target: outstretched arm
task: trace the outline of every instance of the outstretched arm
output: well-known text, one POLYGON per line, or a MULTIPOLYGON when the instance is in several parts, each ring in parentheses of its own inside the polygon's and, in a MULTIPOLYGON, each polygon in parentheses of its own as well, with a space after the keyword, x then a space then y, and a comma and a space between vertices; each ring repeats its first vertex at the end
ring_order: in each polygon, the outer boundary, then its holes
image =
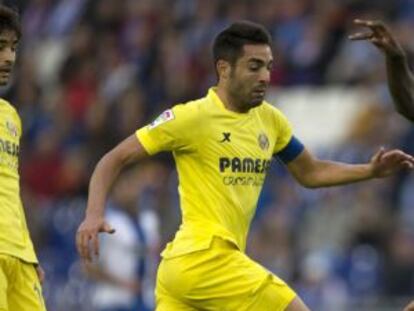
POLYGON ((394 37, 386 25, 380 21, 362 20, 356 19, 354 23, 369 29, 369 31, 356 33, 349 36, 350 40, 366 40, 372 43, 384 53, 386 60, 387 75, 389 88, 395 104, 397 111, 408 119, 414 121, 414 78, 410 71, 406 55, 398 42, 394 37))
POLYGON ((76 239, 77 248, 81 258, 89 261, 93 260, 91 254, 99 255, 99 245, 98 232, 114 233, 116 231, 104 220, 104 208, 107 195, 112 185, 122 168, 129 164, 146 157, 147 154, 135 135, 131 135, 103 157, 98 163, 94 171, 90 181, 87 207, 85 217, 78 229, 76 239))
POLYGON ((386 177, 391 175, 404 168, 414 168, 414 158, 411 156, 399 150, 384 151, 383 149, 379 150, 372 158, 370 162, 365 164, 348 164, 337 162, 320 160, 313 157, 309 151, 304 149, 301 154, 287 165, 289 171, 299 183, 308 188, 313 188, 333 186, 352 183, 369 179, 386 177))
POLYGON ((406 306, 403 311, 414 311, 414 301, 411 301, 411 303, 408 303, 410 304, 406 306))

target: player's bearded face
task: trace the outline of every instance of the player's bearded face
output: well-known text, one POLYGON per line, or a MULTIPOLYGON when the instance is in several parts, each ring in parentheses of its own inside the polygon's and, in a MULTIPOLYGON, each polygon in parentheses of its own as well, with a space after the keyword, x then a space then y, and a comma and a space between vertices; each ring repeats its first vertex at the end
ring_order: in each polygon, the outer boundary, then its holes
POLYGON ((232 66, 229 80, 228 89, 230 95, 238 105, 240 109, 246 111, 262 104, 270 81, 270 72, 273 64, 273 60, 270 48, 268 45, 244 45, 244 55, 238 59, 236 63, 232 66))
POLYGON ((15 62, 16 54, 16 49, 18 40, 16 35, 13 31, 5 30, 0 33, 0 86, 6 85, 8 83, 11 73, 13 67, 15 62))
POLYGON ((238 105, 241 110, 248 110, 255 107, 260 105, 264 99, 265 94, 267 86, 258 84, 254 84, 256 83, 250 79, 237 75, 236 68, 233 68, 229 85, 229 93, 234 100, 238 105))

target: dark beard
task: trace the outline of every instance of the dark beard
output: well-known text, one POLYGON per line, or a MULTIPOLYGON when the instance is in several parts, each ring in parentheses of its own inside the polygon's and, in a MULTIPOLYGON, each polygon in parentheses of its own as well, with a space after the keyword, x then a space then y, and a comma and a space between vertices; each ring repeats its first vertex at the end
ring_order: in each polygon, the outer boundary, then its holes
POLYGON ((250 102, 248 96, 243 94, 243 87, 238 85, 234 86, 230 86, 228 90, 229 98, 230 102, 231 101, 235 108, 236 108, 241 112, 246 112, 252 107, 250 102))

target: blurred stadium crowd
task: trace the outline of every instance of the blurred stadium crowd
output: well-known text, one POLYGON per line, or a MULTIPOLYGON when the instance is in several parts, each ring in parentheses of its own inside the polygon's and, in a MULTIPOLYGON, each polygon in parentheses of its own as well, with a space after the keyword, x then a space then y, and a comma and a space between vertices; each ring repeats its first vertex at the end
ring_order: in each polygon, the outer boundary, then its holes
MULTIPOLYGON (((23 31, 14 83, 2 94, 18 108, 24 127, 21 160, 22 192, 35 246, 48 277, 45 287, 47 302, 51 311, 95 310, 91 300, 94 283, 85 278, 74 247, 75 231, 84 212, 89 177, 99 158, 114 145, 148 122, 167 107, 205 94, 208 87, 216 82, 209 48, 214 35, 230 22, 239 19, 248 19, 265 24, 274 38, 275 65, 271 82, 277 88, 309 86, 317 88, 333 85, 364 87, 377 96, 375 101, 361 102, 361 111, 349 128, 348 139, 315 151, 323 157, 351 162, 366 161, 379 146, 400 147, 414 155, 414 128, 393 111, 387 91, 382 55, 367 43, 352 43, 345 38, 353 30, 352 19, 367 17, 386 20, 410 56, 414 53, 414 0, 274 0, 230 1, 208 0, 22 0, 2 2, 17 8, 21 14, 23 31)), ((393 310, 414 296, 414 174, 401 173, 397 178, 323 190, 306 190, 296 185, 280 164, 274 163, 263 192, 252 228, 249 245, 249 254, 290 283, 314 310, 393 310)), ((139 289, 149 302, 159 251, 172 236, 179 223, 179 211, 176 191, 177 181, 171 157, 162 155, 142 164, 134 173, 137 181, 124 184, 124 193, 137 193, 131 197, 146 236, 144 246, 133 252, 138 260, 146 258, 146 272, 135 277, 145 279, 139 289)), ((122 267, 122 258, 116 263, 122 267)))

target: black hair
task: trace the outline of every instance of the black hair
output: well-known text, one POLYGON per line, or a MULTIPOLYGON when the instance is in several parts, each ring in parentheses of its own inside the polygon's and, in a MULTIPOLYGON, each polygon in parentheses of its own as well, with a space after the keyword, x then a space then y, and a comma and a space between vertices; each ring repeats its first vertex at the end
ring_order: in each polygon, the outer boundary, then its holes
POLYGON ((18 12, 6 6, 2 5, 0 5, 0 34, 5 31, 14 31, 18 39, 20 39, 21 35, 21 29, 18 12))
POLYGON ((221 59, 227 61, 232 65, 234 65, 238 59, 243 53, 243 46, 247 44, 266 44, 270 46, 272 41, 269 32, 262 25, 248 21, 239 21, 232 24, 217 35, 214 41, 213 48, 213 55, 215 64, 221 59))

